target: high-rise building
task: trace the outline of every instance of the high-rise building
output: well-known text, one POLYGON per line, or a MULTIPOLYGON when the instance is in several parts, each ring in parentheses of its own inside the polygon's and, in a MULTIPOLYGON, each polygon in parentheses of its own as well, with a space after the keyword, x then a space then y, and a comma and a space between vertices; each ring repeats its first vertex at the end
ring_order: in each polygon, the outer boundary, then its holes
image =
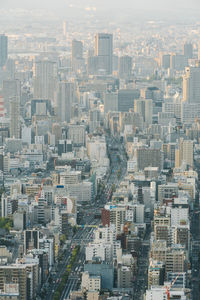
POLYGON ((108 92, 104 94, 104 112, 105 114, 109 112, 110 111, 118 111, 118 94, 116 93, 108 93, 108 92))
POLYGON ((20 299, 22 300, 26 300, 28 299, 27 295, 28 291, 28 273, 27 268, 25 264, 15 264, 17 265, 12 265, 0 266, 0 290, 3 291, 5 290, 5 284, 17 283, 18 287, 18 290, 20 295, 20 299))
POLYGON ((195 67, 190 67, 186 68, 186 72, 183 78, 183 99, 184 101, 188 101, 190 103, 200 103, 200 61, 197 61, 195 67))
POLYGON ((190 166, 193 166, 194 158, 194 146, 193 141, 189 140, 187 140, 181 139, 179 144, 179 148, 177 150, 176 148, 175 166, 178 167, 179 167, 184 163, 190 166))
POLYGON ((183 47, 183 53, 185 57, 189 59, 193 58, 193 45, 190 43, 185 43, 183 47))
POLYGON ((21 84, 20 80, 15 79, 12 79, 8 80, 4 80, 3 83, 3 89, 4 107, 7 115, 10 116, 10 99, 12 99, 15 97, 19 98, 19 102, 21 98, 21 84))
POLYGON ((140 91, 136 89, 120 89, 118 93, 118 111, 123 112, 128 112, 129 110, 134 108, 134 103, 135 99, 138 99, 140 95, 140 91))
POLYGON ((170 54, 166 54, 160 53, 160 65, 163 69, 167 69, 170 68, 170 54))
POLYGON ((71 114, 71 108, 73 103, 74 97, 74 85, 72 82, 68 82, 64 81, 62 82, 60 82, 58 86, 57 101, 57 107, 59 120, 62 122, 70 122, 71 114))
POLYGON ((72 55, 72 60, 75 59, 82 59, 83 57, 83 45, 82 41, 74 40, 72 40, 72 50, 71 57, 72 55))
POLYGON ((126 55, 127 56, 123 56, 119 58, 119 76, 120 78, 129 77, 131 75, 132 67, 132 59, 131 57, 126 55))
POLYGON ((39 232, 40 231, 32 229, 34 230, 25 230, 24 233, 24 250, 25 254, 28 250, 36 249, 39 249, 39 232))
POLYGON ((112 74, 113 66, 112 67, 113 48, 113 36, 112 34, 102 33, 98 33, 95 37, 95 56, 98 56, 99 68, 104 69, 106 74, 112 74))
POLYGON ((63 34, 66 38, 68 30, 68 26, 67 21, 64 21, 63 24, 63 34))
POLYGON ((76 72, 81 67, 83 59, 83 43, 81 41, 73 40, 72 41, 72 45, 71 60, 71 64, 72 70, 76 72))
POLYGON ((6 35, 2 34, 0 36, 0 67, 3 67, 6 63, 8 55, 8 37, 6 35))
POLYGON ((152 124, 152 120, 153 108, 152 100, 150 99, 136 99, 134 103, 134 110, 135 112, 140 114, 143 118, 144 123, 148 126, 148 125, 152 124))
POLYGON ((170 68, 178 71, 184 70, 184 69, 187 65, 187 59, 184 55, 178 54, 172 54, 170 58, 170 68))
POLYGON ((136 150, 136 154, 137 166, 138 170, 144 170, 145 167, 149 167, 149 166, 153 167, 157 167, 160 169, 164 168, 163 167, 163 153, 158 149, 144 148, 140 148, 136 150))
POLYGON ((19 99, 16 97, 15 97, 10 100, 10 137, 13 138, 19 139, 21 134, 20 121, 20 106, 19 99))
POLYGON ((34 98, 38 99, 47 99, 53 101, 54 101, 55 97, 56 79, 56 66, 55 62, 47 60, 43 60, 41 61, 37 61, 35 62, 34 75, 34 98))
POLYGON ((90 110, 89 115, 89 129, 90 133, 94 132, 96 130, 100 127, 100 111, 97 109, 92 109, 94 110, 90 110))
POLYGON ((71 124, 73 125, 69 125, 67 136, 69 139, 70 140, 72 141, 74 145, 84 146, 85 144, 85 126, 83 125, 75 125, 71 124))

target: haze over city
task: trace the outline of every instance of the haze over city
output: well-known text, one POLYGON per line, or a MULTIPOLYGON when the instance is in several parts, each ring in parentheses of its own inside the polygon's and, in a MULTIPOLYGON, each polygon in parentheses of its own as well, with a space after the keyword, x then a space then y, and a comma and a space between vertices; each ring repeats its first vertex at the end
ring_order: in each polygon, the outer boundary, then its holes
POLYGON ((91 0, 1 1, 0 7, 0 300, 178 300, 200 300, 200 81, 200 2, 196 0, 150 0, 127 0, 121 1, 91 0))

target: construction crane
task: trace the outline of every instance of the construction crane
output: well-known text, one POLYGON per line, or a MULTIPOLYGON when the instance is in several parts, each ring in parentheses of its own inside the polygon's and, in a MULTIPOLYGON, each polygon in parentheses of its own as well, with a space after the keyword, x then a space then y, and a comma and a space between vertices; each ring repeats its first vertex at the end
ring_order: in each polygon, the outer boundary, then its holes
POLYGON ((38 202, 39 198, 40 197, 43 186, 46 179, 44 178, 41 183, 41 184, 40 188, 36 197, 36 202, 38 202))
POLYGON ((167 298, 167 300, 170 300, 170 291, 173 286, 177 280, 180 275, 180 273, 178 273, 178 274, 175 278, 170 285, 171 286, 165 286, 166 290, 167 298))

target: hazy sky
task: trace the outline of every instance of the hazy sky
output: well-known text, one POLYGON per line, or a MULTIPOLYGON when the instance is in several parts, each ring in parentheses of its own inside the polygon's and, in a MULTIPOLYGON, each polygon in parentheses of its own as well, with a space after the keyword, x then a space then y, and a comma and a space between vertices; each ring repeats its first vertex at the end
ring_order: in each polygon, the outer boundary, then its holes
POLYGON ((62 12, 63 9, 67 9, 70 5, 73 6, 78 6, 79 8, 92 7, 96 7, 98 11, 98 9, 111 9, 114 7, 120 9, 120 8, 135 9, 162 9, 176 10, 180 8, 193 9, 200 9, 200 0, 122 0, 63 0, 5 0, 0 0, 0 8, 43 8, 47 8, 54 9, 58 11, 62 12))

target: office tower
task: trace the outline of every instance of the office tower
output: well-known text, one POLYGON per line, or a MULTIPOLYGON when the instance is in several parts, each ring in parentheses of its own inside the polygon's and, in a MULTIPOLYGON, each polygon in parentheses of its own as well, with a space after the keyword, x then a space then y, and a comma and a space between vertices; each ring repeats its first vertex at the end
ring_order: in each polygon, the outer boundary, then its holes
POLYGON ((3 90, 2 88, 4 101, 4 106, 6 113, 7 116, 10 116, 10 110, 9 112, 10 106, 10 99, 14 98, 15 97, 19 98, 19 102, 20 101, 21 95, 21 83, 19 80, 15 79, 12 79, 8 80, 4 80, 3 83, 3 90))
POLYGON ((71 62, 72 70, 75 71, 79 69, 80 69, 83 57, 83 43, 81 41, 73 40, 72 41, 72 47, 71 58, 71 62))
POLYGON ((134 110, 135 112, 140 114, 143 118, 143 120, 147 126, 151 124, 152 124, 152 119, 153 107, 152 100, 150 99, 136 99, 134 103, 134 110))
POLYGON ((89 132, 91 133, 93 132, 100 127, 100 111, 97 109, 93 109, 95 110, 90 110, 89 115, 89 132))
POLYGON ((13 226, 15 230, 25 230, 26 228, 27 220, 26 211, 20 210, 22 211, 15 211, 15 213, 13 215, 13 225, 15 226, 13 226))
POLYGON ((55 123, 52 125, 52 133, 55 137, 55 144, 58 145, 58 141, 62 138, 62 129, 60 125, 61 124, 55 123))
POLYGON ((116 93, 108 93, 108 92, 104 94, 104 112, 105 114, 109 112, 110 111, 118 111, 118 94, 116 93))
POLYGON ((63 34, 66 38, 68 30, 68 26, 67 21, 64 21, 63 24, 63 34))
POLYGON ((167 69, 170 68, 170 54, 166 54, 160 53, 160 65, 163 69, 167 69))
POLYGON ((118 91, 118 111, 121 112, 127 112, 132 108, 134 108, 134 100, 139 98, 140 96, 140 91, 136 89, 131 89, 127 90, 123 89, 118 91))
POLYGON ((140 149, 136 149, 136 154, 137 166, 138 170, 144 170, 145 167, 149 167, 149 166, 153 167, 157 167, 160 169, 162 169, 163 165, 163 157, 162 153, 159 149, 143 148, 138 148, 140 149))
POLYGON ((183 52, 184 56, 188 59, 192 59, 193 57, 193 45, 190 43, 185 43, 183 48, 183 52))
POLYGON ((126 55, 127 56, 123 56, 119 58, 119 77, 122 78, 127 78, 131 75, 132 69, 132 59, 131 57, 126 55))
POLYGON ((187 65, 187 59, 184 55, 178 54, 172 54, 170 58, 170 68, 175 70, 178 71, 184 70, 184 69, 187 65))
POLYGON ((179 167, 184 163, 190 166, 193 166, 194 156, 194 146, 193 141, 189 140, 187 140, 181 139, 179 144, 179 148, 177 150, 176 148, 175 166, 178 167, 179 167))
POLYGON ((10 137, 12 138, 19 139, 21 134, 20 121, 20 106, 19 99, 16 97, 15 97, 10 100, 10 137))
POLYGON ((105 70, 106 74, 112 74, 113 66, 112 68, 113 50, 113 34, 99 33, 95 35, 95 56, 97 56, 98 57, 99 67, 100 68, 105 70))
POLYGON ((34 74, 34 98, 39 99, 47 99, 52 101, 53 102, 55 98, 56 78, 56 63, 52 61, 44 60, 40 61, 36 61, 35 63, 34 74))
POLYGON ((83 45, 82 41, 72 40, 72 52, 71 54, 72 58, 72 62, 73 60, 74 59, 82 59, 83 57, 83 45))
POLYGON ((184 76, 183 77, 183 99, 184 101, 188 101, 190 103, 200 103, 200 61, 197 61, 195 67, 190 67, 186 68, 186 71, 184 76))
POLYGON ((6 36, 3 34, 1 34, 0 37, 0 67, 3 67, 6 63, 8 55, 8 40, 7 36, 6 36))
POLYGON ((58 86, 57 101, 57 105, 58 117, 61 123, 62 122, 70 122, 71 114, 71 108, 74 101, 74 85, 72 82, 68 82, 62 81, 64 82, 60 82, 58 86))
POLYGON ((194 103, 182 102, 181 105, 181 122, 184 124, 194 124, 195 122, 195 120, 200 119, 200 103, 194 103))

